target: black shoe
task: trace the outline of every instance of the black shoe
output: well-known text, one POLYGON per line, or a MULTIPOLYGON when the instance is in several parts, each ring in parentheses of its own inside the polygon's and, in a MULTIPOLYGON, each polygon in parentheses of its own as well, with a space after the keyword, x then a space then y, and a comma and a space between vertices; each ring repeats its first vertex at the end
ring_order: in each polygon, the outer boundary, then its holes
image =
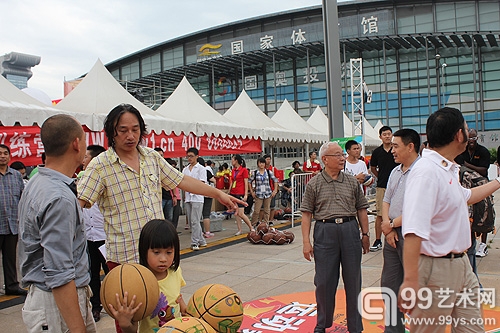
POLYGON ((98 322, 100 319, 100 310, 92 310, 92 314, 95 322, 98 322))
POLYGON ((9 295, 26 296, 27 294, 27 290, 23 289, 19 287, 17 289, 11 290, 7 290, 5 291, 5 295, 9 295))

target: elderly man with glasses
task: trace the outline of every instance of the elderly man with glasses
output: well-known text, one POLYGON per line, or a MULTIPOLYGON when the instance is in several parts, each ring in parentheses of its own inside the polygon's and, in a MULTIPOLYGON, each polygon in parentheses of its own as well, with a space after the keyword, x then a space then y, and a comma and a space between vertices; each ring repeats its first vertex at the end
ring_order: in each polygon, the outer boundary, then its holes
POLYGON ((314 281, 316 288, 317 316, 317 323, 313 333, 324 333, 325 329, 332 326, 335 303, 335 298, 339 277, 340 268, 342 264, 342 274, 346 296, 347 326, 349 332, 356 333, 363 331, 362 319, 357 307, 357 299, 361 289, 361 255, 369 252, 368 218, 367 213, 368 203, 356 178, 343 172, 346 156, 340 146, 333 142, 326 142, 320 149, 320 158, 325 168, 308 182, 301 206, 302 216, 303 256, 309 261, 314 257, 315 267, 315 274, 314 281), (314 241, 312 246, 310 239, 311 221, 314 215, 315 221, 313 236, 314 241))

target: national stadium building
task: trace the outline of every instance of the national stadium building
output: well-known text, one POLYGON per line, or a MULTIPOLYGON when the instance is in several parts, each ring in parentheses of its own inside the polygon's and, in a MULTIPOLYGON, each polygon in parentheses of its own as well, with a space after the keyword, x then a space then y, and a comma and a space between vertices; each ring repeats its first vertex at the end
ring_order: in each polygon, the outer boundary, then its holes
MULTIPOLYGON (((499 143, 493 134, 500 129, 500 2, 496 0, 457 1, 433 0, 406 0, 376 1, 359 0, 338 3, 340 39, 339 52, 341 63, 344 111, 351 112, 350 99, 350 59, 362 58, 363 78, 372 94, 372 103, 364 105, 366 118, 373 126, 378 120, 395 128, 408 127, 424 134, 427 115, 443 106, 456 107, 462 111, 470 127, 481 131, 483 145, 496 147, 499 143)), ((299 114, 307 119, 318 105, 326 112, 327 101, 322 7, 315 6, 252 18, 215 27, 170 40, 126 56, 105 65, 114 77, 149 106, 156 108, 169 96, 184 76, 205 101, 221 113, 229 109, 243 88, 259 108, 271 117, 286 98, 299 114)))

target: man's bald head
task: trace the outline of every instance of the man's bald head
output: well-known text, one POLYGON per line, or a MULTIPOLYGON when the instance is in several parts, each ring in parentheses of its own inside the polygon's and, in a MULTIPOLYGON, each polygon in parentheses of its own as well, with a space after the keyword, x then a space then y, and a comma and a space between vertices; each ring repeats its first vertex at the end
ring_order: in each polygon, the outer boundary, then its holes
POLYGON ((45 151, 47 157, 58 157, 64 155, 68 149, 70 144, 77 138, 83 139, 84 135, 84 132, 80 123, 76 119, 69 115, 59 114, 48 118, 43 124, 41 128, 41 138, 45 151))

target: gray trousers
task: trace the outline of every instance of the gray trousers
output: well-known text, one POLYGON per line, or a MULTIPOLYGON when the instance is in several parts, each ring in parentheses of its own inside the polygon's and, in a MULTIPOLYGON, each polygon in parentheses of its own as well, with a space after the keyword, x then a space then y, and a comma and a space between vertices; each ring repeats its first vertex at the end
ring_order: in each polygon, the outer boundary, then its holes
POLYGON ((201 225, 201 221, 203 206, 204 202, 185 202, 185 207, 189 222, 191 226, 191 245, 198 245, 198 246, 206 244, 206 240, 203 236, 201 225))
POLYGON ((339 278, 340 265, 342 265, 342 275, 346 296, 347 327, 350 333, 363 332, 362 318, 357 308, 357 299, 361 289, 361 266, 362 248, 357 220, 353 220, 342 224, 315 222, 314 229, 314 247, 315 275, 314 279, 317 308, 317 322, 314 333, 324 333, 325 329, 332 326, 335 306, 335 299, 339 278))
MULTIPOLYGON (((395 228, 399 240, 396 244, 396 248, 394 248, 384 241, 383 256, 384 260, 381 278, 381 287, 385 287, 390 289, 397 295, 404 278, 403 259, 403 250, 404 240, 402 234, 401 227, 395 228)), ((404 314, 397 308, 397 326, 385 326, 385 332, 392 333, 405 333, 404 318, 404 314)), ((388 316, 392 313, 388 307, 385 315, 388 316)), ((390 305, 395 306, 395 303, 390 305)))

